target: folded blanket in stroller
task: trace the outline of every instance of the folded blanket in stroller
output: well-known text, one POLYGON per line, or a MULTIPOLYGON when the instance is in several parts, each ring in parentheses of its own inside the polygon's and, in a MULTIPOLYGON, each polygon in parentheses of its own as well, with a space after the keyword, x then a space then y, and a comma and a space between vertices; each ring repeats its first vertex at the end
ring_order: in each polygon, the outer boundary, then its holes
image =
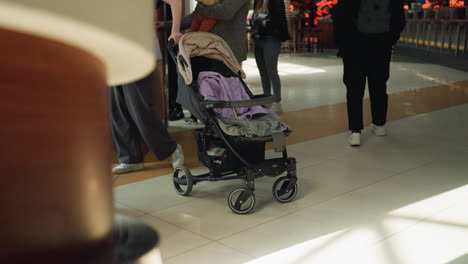
MULTIPOLYGON (((282 122, 277 115, 270 110, 260 106, 252 106, 250 107, 242 107, 234 109, 228 108, 222 108, 213 110, 217 115, 218 122, 221 128, 227 135, 234 136, 245 136, 249 137, 258 136, 269 136, 287 130, 287 125, 282 122)), ((199 73, 198 80, 199 93, 203 96, 204 100, 211 101, 238 101, 251 100, 245 89, 239 78, 235 77, 226 77, 216 72, 207 71, 199 73)))
POLYGON ((259 136, 261 137, 266 136, 270 136, 276 133, 282 132, 288 129, 288 126, 280 120, 276 114, 271 114, 267 115, 260 115, 256 116, 251 120, 234 119, 222 118, 217 118, 219 124, 224 133, 231 136, 241 136, 252 137, 259 136))
MULTIPOLYGON (((249 96, 245 90, 239 78, 235 77, 225 77, 219 73, 209 71, 199 72, 198 81, 199 92, 206 101, 239 101, 250 100, 249 96)), ((251 107, 242 107, 234 109, 226 108, 214 109, 214 112, 223 118, 234 118, 251 120, 254 114, 272 114, 271 111, 260 106, 253 106, 251 107)))

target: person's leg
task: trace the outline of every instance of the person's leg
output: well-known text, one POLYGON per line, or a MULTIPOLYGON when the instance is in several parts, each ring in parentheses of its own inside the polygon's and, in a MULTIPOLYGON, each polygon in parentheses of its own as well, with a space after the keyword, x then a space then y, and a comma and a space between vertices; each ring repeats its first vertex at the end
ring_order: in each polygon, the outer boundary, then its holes
POLYGON ((346 98, 347 99, 348 124, 350 131, 359 133, 363 128, 363 100, 365 88, 366 78, 365 72, 361 61, 362 59, 361 57, 353 54, 346 54, 343 58, 344 71, 343 74, 343 80, 347 90, 346 98))
POLYGON ((281 101, 281 83, 280 78, 278 72, 278 59, 281 47, 281 40, 274 38, 265 39, 264 48, 264 60, 266 69, 268 76, 268 78, 271 82, 273 90, 273 94, 277 102, 281 101))
POLYGON ((113 139, 117 149, 119 162, 125 164, 134 164, 143 162, 143 159, 140 147, 140 136, 131 116, 128 110, 124 95, 122 86, 110 87, 111 122, 113 139))
POLYGON ((264 54, 264 49, 265 40, 261 39, 255 39, 254 44, 254 53, 257 66, 259 70, 260 75, 262 84, 263 92, 266 95, 271 95, 271 81, 269 78, 266 65, 264 54))
POLYGON ((390 68, 391 46, 376 42, 377 46, 373 45, 372 56, 369 64, 368 79, 368 83, 371 106, 372 123, 378 126, 382 126, 386 123, 388 104, 388 98, 386 82, 388 81, 390 68))
POLYGON ((136 82, 129 84, 123 86, 123 91, 129 112, 141 136, 148 147, 156 156, 160 160, 165 159, 171 155, 176 150, 177 146, 176 142, 171 138, 165 126, 162 122, 158 113, 152 107, 152 74, 136 82))

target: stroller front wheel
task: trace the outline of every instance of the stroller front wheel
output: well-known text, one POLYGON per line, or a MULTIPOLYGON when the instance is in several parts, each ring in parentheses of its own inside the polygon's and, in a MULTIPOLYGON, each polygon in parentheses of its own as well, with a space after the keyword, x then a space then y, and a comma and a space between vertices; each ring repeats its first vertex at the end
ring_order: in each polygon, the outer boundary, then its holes
POLYGON ((232 191, 228 198, 228 204, 231 210, 236 213, 239 214, 246 214, 250 212, 254 207, 256 202, 255 195, 251 192, 244 189, 237 189, 233 191, 232 191))
POLYGON ((190 195, 193 185, 193 177, 190 171, 187 167, 183 166, 176 168, 173 174, 173 181, 174 187, 177 193, 183 196, 187 196, 190 195))
POLYGON ((272 189, 273 195, 278 201, 282 203, 286 203, 291 201, 296 197, 297 193, 298 187, 296 182, 293 183, 291 178, 286 176, 278 178, 273 185, 272 189))

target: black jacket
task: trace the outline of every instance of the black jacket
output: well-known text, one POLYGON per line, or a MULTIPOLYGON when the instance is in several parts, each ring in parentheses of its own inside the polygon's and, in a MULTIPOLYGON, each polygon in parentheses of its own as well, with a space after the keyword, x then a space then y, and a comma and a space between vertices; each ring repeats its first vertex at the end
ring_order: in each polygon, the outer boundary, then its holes
MULTIPOLYGON (((268 6, 269 20, 267 23, 267 26, 263 31, 264 36, 272 36, 284 41, 291 39, 288 28, 288 25, 286 17, 285 5, 283 0, 269 0, 268 6)), ((254 1, 254 7, 257 3, 257 0, 254 1)))
POLYGON ((159 8, 163 3, 163 1, 161 0, 154 0, 154 4, 155 8, 159 8))
MULTIPOLYGON (((334 33, 335 40, 339 48, 345 46, 359 34, 360 34, 355 24, 355 22, 359 13, 361 0, 339 0, 338 4, 335 8, 333 15, 334 33)), ((391 12, 389 39, 389 44, 394 45, 398 40, 405 26, 404 2, 403 0, 390 0, 390 14, 391 12)))

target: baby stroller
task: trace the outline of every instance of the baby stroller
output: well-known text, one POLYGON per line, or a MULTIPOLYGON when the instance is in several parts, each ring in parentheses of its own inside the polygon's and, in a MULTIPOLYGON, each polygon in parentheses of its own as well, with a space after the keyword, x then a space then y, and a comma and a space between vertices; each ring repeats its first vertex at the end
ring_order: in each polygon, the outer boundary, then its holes
POLYGON ((215 181, 237 179, 243 179, 244 187, 233 190, 228 197, 228 205, 233 212, 240 214, 247 214, 255 207, 254 183, 255 179, 265 176, 275 177, 285 174, 274 182, 272 189, 273 195, 278 201, 284 203, 292 201, 297 194, 296 159, 288 156, 285 144, 285 137, 292 133, 289 129, 266 136, 233 136, 226 133, 221 126, 216 111, 224 109, 238 109, 264 105, 274 102, 274 97, 262 95, 253 95, 242 79, 245 75, 231 50, 225 41, 216 35, 202 32, 186 33, 180 40, 177 53, 172 41, 169 45, 169 52, 177 65, 179 87, 177 101, 203 123, 205 127, 194 131, 197 144, 199 161, 210 170, 206 174, 192 175, 189 169, 184 166, 175 169, 173 176, 173 183, 177 193, 184 196, 190 195, 193 186, 202 181, 215 181), (240 81, 242 89, 248 96, 248 100, 234 101, 206 101, 199 91, 198 79, 199 73, 208 71, 217 73, 240 81), (265 159, 265 142, 273 142, 276 152, 282 152, 282 158, 265 159))

